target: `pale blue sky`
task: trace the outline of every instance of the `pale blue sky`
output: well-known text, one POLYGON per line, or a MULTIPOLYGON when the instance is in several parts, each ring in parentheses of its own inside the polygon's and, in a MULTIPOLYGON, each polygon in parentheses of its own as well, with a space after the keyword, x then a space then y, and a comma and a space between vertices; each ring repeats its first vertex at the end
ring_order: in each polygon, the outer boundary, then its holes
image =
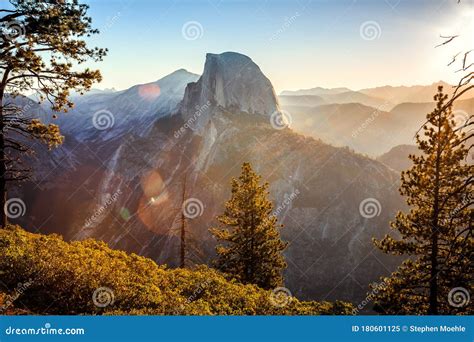
POLYGON ((452 54, 459 50, 472 48, 473 36, 473 1, 465 1, 458 5, 455 0, 320 0, 316 1, 264 0, 183 0, 87 0, 94 25, 101 30, 101 34, 93 38, 91 44, 109 48, 109 54, 99 66, 105 79, 98 87, 123 89, 135 84, 153 81, 180 68, 201 74, 206 52, 236 51, 250 56, 271 80, 277 90, 307 88, 318 86, 329 87, 344 86, 355 89, 388 84, 395 85, 426 84, 442 79, 453 83, 458 77, 446 66, 452 54), (445 48, 434 48, 440 41, 439 34, 456 34, 464 30, 463 36, 445 48), (197 22, 198 39, 190 40, 181 31, 187 22, 197 22), (361 27, 368 27, 367 35, 361 34, 361 27))

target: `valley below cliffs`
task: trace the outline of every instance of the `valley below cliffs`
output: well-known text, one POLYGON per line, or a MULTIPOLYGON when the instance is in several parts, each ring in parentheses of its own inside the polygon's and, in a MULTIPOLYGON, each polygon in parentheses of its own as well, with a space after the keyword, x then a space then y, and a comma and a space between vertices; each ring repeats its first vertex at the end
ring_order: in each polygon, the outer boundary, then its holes
POLYGON ((269 191, 276 215, 284 227, 281 231, 282 238, 290 244, 284 253, 288 266, 285 275, 285 286, 296 296, 303 299, 361 301, 366 295, 369 284, 392 271, 397 265, 397 261, 380 253, 372 244, 372 238, 384 236, 389 230, 389 223, 397 211, 405 207, 398 193, 399 174, 385 164, 342 147, 334 147, 316 138, 300 135, 277 119, 281 109, 270 81, 249 57, 237 53, 207 54, 203 73, 200 77, 183 70, 168 76, 168 80, 109 94, 91 94, 78 101, 76 108, 60 126, 65 137, 65 144, 51 153, 38 147, 36 158, 30 160, 37 170, 34 179, 17 190, 16 195, 25 201, 28 213, 17 222, 34 231, 61 233, 67 240, 81 240, 89 237, 105 241, 112 247, 150 257, 159 263, 177 266, 179 254, 179 231, 183 199, 192 201, 195 210, 186 221, 188 240, 187 262, 191 265, 212 262, 216 242, 207 229, 217 224, 215 217, 222 212, 225 201, 230 197, 230 179, 239 175, 242 162, 249 162, 270 186, 269 191), (98 128, 94 123, 99 114, 110 123, 98 128))

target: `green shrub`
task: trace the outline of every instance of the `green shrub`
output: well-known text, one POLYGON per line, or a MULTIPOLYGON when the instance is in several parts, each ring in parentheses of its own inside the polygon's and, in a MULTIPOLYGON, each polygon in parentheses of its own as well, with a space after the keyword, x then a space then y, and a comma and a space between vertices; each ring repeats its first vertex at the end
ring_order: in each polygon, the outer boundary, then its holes
POLYGON ((58 235, 43 235, 29 233, 17 226, 10 226, 5 229, 0 229, 0 279, 6 286, 7 296, 17 297, 13 304, 17 309, 24 309, 37 314, 141 314, 164 315, 306 315, 329 314, 351 314, 352 305, 341 302, 303 302, 293 298, 283 298, 283 303, 276 301, 273 293, 251 285, 244 285, 237 282, 228 280, 219 272, 202 265, 193 269, 168 269, 147 258, 111 249, 104 243, 93 240, 66 242, 58 235), (23 286, 21 294, 15 289, 26 281, 29 287, 23 286))

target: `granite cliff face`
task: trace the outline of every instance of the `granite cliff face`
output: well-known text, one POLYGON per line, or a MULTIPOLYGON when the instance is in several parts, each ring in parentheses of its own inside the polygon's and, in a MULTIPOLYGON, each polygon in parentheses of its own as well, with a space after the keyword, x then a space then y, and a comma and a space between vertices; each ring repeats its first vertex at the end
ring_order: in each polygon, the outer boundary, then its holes
MULTIPOLYGON (((268 116, 279 109, 275 93, 272 84, 259 68, 249 57, 233 52, 227 52, 220 54, 207 53, 203 74, 197 82, 188 84, 180 109, 180 113, 184 120, 188 120, 195 115, 196 110, 208 104, 231 110, 236 113, 243 112, 251 114, 268 116)), ((195 123, 195 128, 201 128, 209 119, 207 113, 199 118, 195 123)))
POLYGON ((82 239, 92 237, 106 241, 113 247, 149 256, 161 263, 177 265, 179 253, 178 230, 182 208, 183 182, 187 183, 185 197, 194 203, 191 218, 187 221, 189 244, 187 256, 190 264, 210 262, 216 242, 207 231, 215 223, 215 216, 222 212, 224 203, 230 196, 230 179, 239 175, 241 163, 249 161, 264 180, 270 183, 270 196, 275 205, 275 214, 285 226, 281 236, 290 243, 285 255, 287 260, 286 285, 294 294, 302 298, 352 300, 356 302, 364 298, 369 284, 393 268, 393 259, 388 259, 374 249, 370 238, 387 233, 389 221, 402 204, 397 192, 398 175, 383 164, 343 148, 332 147, 318 140, 300 135, 287 128, 271 125, 271 116, 279 107, 271 83, 248 57, 235 53, 225 53, 220 55, 207 54, 203 75, 198 80, 187 85, 182 102, 166 115, 160 115, 146 127, 136 126, 127 131, 115 126, 94 135, 94 139, 82 141, 73 149, 77 167, 56 169, 37 182, 42 190, 26 190, 23 194, 31 214, 23 223, 27 227, 65 227, 60 232, 69 239, 82 239), (100 136, 113 138, 100 141, 100 136))

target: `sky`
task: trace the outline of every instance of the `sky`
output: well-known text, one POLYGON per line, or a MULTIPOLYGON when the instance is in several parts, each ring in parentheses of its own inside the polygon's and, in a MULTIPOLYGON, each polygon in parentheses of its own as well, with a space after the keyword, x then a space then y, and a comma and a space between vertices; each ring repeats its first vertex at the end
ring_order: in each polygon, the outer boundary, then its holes
POLYGON ((441 80, 453 83, 459 78, 458 65, 446 66, 454 54, 471 49, 474 38, 473 12, 474 1, 439 0, 254 0, 87 0, 93 25, 102 32, 89 40, 89 44, 109 48, 109 54, 102 63, 88 65, 102 70, 103 80, 96 88, 114 88, 121 90, 136 84, 152 82, 182 67, 197 74, 202 73, 206 53, 239 52, 251 57, 272 82, 277 92, 316 87, 347 87, 355 90, 374 86, 428 84, 441 80), (451 35, 462 34, 448 45, 435 48, 442 40, 439 35, 451 35))

